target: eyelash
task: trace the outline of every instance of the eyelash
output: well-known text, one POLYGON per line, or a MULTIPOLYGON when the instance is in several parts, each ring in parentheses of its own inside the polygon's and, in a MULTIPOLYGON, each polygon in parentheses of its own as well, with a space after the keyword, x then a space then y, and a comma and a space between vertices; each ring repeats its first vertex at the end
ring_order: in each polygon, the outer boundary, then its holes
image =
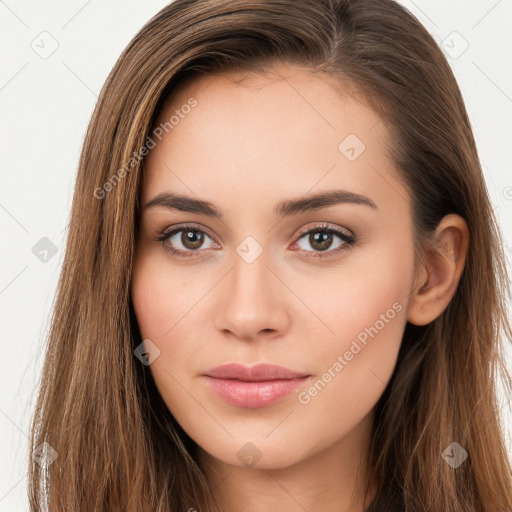
MULTIPOLYGON (((307 234, 315 232, 319 232, 337 235, 345 243, 336 249, 324 251, 302 251, 314 254, 306 254, 306 258, 326 258, 338 253, 349 249, 356 245, 356 239, 353 235, 349 235, 342 231, 326 223, 310 228, 305 228, 300 231, 297 240, 297 242, 307 234)), ((212 238, 207 232, 193 225, 182 225, 171 230, 165 229, 159 233, 155 240, 162 243, 165 251, 175 256, 184 258, 189 257, 194 257, 199 251, 191 251, 177 250, 165 245, 165 241, 177 233, 188 230, 205 234, 209 237, 212 238)))

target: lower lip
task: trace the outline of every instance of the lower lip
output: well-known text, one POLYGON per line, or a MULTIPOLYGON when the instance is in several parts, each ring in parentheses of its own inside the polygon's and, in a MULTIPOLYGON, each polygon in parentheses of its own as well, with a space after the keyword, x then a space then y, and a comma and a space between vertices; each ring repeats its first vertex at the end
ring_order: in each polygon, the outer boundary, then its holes
POLYGON ((206 376, 207 383, 220 397, 230 404, 247 408, 260 408, 272 405, 294 391, 297 391, 302 384, 307 381, 309 377, 255 382, 250 382, 231 379, 223 379, 206 376))

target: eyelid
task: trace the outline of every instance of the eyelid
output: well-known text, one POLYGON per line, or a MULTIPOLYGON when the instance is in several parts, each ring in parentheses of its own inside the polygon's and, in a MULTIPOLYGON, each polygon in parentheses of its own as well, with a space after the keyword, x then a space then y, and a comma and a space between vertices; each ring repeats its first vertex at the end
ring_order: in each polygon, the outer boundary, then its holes
POLYGON ((320 225, 316 224, 312 225, 308 225, 300 229, 297 235, 297 238, 301 238, 302 235, 307 233, 313 230, 317 230, 319 231, 323 229, 328 230, 339 232, 343 233, 347 237, 352 237, 354 236, 348 229, 332 224, 323 221, 320 225))
POLYGON ((215 239, 215 237, 208 229, 201 225, 191 222, 193 223, 185 223, 182 225, 174 225, 166 228, 158 234, 162 235, 169 235, 173 233, 188 229, 191 230, 196 230, 203 233, 207 234, 210 238, 215 239))

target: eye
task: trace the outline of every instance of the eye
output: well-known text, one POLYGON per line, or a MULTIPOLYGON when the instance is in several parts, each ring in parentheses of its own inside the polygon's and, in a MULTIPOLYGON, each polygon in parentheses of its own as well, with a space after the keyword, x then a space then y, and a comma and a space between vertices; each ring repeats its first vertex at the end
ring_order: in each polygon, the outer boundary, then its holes
MULTIPOLYGON (((356 241, 355 237, 349 233, 341 230, 328 224, 324 224, 311 228, 305 228, 300 231, 300 237, 294 245, 299 245, 299 249, 305 252, 307 257, 320 258, 330 256, 341 251, 346 250, 355 245, 356 241), (299 243, 303 238, 314 250, 309 250, 299 243), (334 238, 338 238, 337 244, 332 248, 334 238)), ((184 225, 170 229, 166 229, 160 233, 156 240, 162 243, 166 251, 179 257, 188 257, 195 256, 201 248, 206 249, 214 247, 217 248, 221 247, 203 230, 193 225, 184 225), (202 247, 205 241, 205 237, 212 240, 213 244, 209 247, 202 247)))
MULTIPOLYGON (((211 237, 204 231, 192 225, 185 225, 168 231, 167 229, 160 233, 156 240, 162 243, 166 251, 179 257, 186 257, 193 256, 200 249, 204 242, 206 237, 212 241, 211 237)), ((215 246, 220 247, 215 242, 214 243, 215 246)))
POLYGON ((296 243, 300 249, 306 252, 306 257, 320 258, 324 257, 331 256, 335 253, 346 250, 355 245, 356 241, 355 237, 348 232, 343 231, 328 224, 303 229, 300 233, 300 237, 296 243), (311 251, 304 247, 308 245, 314 249, 311 251), (301 245, 299 242, 304 239, 306 243, 301 245), (337 237, 338 242, 335 241, 337 237), (326 253, 325 255, 321 253, 326 253))

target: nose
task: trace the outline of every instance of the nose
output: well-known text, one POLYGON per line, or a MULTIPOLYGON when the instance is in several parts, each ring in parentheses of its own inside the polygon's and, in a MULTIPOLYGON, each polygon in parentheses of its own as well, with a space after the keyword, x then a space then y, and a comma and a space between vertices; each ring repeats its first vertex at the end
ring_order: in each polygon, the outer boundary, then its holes
POLYGON ((251 341, 264 335, 266 339, 279 336, 287 330, 290 320, 288 312, 287 302, 293 295, 285 284, 286 280, 275 271, 269 267, 265 252, 250 264, 238 255, 234 258, 233 267, 216 289, 216 303, 218 307, 215 323, 217 329, 225 334, 230 333, 233 337, 251 341))

